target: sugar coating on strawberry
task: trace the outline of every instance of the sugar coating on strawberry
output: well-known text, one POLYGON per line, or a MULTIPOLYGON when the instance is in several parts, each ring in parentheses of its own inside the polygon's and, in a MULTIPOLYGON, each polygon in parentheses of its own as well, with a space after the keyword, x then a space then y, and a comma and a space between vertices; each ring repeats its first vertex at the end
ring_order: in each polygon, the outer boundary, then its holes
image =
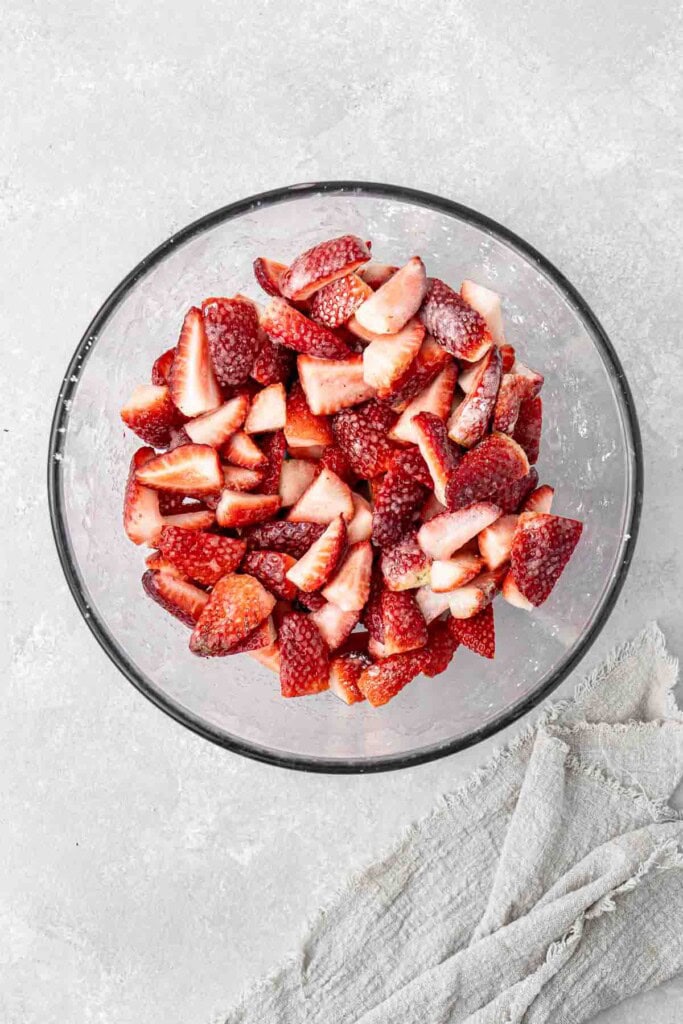
POLYGON ((380 643, 384 643, 384 629, 381 600, 385 587, 381 569, 378 563, 375 563, 372 570, 370 588, 367 603, 361 615, 361 619, 372 639, 380 643))
POLYGON ((396 544, 407 530, 411 528, 416 521, 427 494, 426 488, 400 468, 389 470, 382 479, 375 496, 372 529, 372 542, 381 548, 396 544))
POLYGON ((389 405, 375 400, 371 400, 361 405, 343 410, 334 416, 332 427, 336 442, 346 455, 353 469, 358 475, 367 479, 386 471, 396 447, 386 436, 396 419, 396 415, 389 405))
POLYGON ((541 397, 538 396, 526 399, 521 403, 513 435, 514 440, 523 448, 527 455, 530 464, 537 462, 539 455, 542 430, 543 404, 541 397))
POLYGON ((164 571, 148 571, 142 576, 142 585, 148 596, 172 615, 189 627, 193 628, 201 615, 209 599, 208 595, 190 582, 164 571))
POLYGON ((318 244, 302 253, 294 259, 280 281, 281 293, 288 298, 300 301, 309 298, 314 292, 335 279, 348 275, 370 259, 370 250, 363 240, 353 235, 344 235, 318 244))
POLYGON ((262 494, 273 495, 278 494, 280 482, 281 470, 286 450, 286 440, 283 431, 278 430, 263 438, 260 445, 262 452, 267 461, 263 471, 263 476, 260 489, 262 494))
POLYGON ((379 707, 387 703, 419 675, 421 674, 425 661, 425 652, 416 650, 393 655, 380 660, 366 668, 359 677, 357 683, 358 689, 373 707, 379 707))
POLYGON ((255 381, 265 386, 277 383, 287 384, 294 373, 296 356, 292 350, 274 341, 265 332, 261 332, 260 346, 252 367, 251 376, 255 381))
POLYGON ((301 558, 315 541, 321 536, 325 529, 325 525, 312 522, 299 522, 276 521, 257 525, 246 530, 244 534, 248 550, 274 550, 290 555, 296 559, 301 558))
POLYGON ((282 278, 288 269, 286 265, 263 257, 259 257, 254 260, 253 265, 254 274, 258 283, 265 292, 273 297, 281 294, 281 290, 282 278))
POLYGON ((463 401, 454 412, 448 421, 448 432, 451 439, 463 447, 470 448, 478 442, 487 431, 492 415, 497 407, 497 398, 501 381, 502 361, 499 349, 493 345, 484 356, 478 365, 476 374, 471 383, 470 390, 463 401))
POLYGON ((275 604, 275 599, 253 576, 232 574, 222 577, 215 585, 194 629, 190 642, 190 650, 197 655, 208 657, 226 655, 233 646, 241 641, 269 616, 275 604))
POLYGON ((372 288, 356 274, 350 274, 333 281, 319 289, 312 297, 310 304, 310 315, 313 320, 329 328, 335 328, 345 323, 351 317, 361 304, 373 294, 372 288))
POLYGON ((412 528, 397 543, 383 550, 380 563, 382 573, 388 588, 393 591, 409 590, 420 587, 429 581, 431 560, 417 543, 417 530, 412 528))
POLYGON ((325 468, 329 469, 351 487, 357 482, 358 476, 353 470, 346 455, 337 444, 331 444, 325 448, 322 456, 317 464, 316 476, 325 468))
POLYGON ((373 663, 367 652, 359 651, 351 651, 337 655, 330 660, 329 689, 341 700, 348 705, 361 701, 365 699, 358 687, 358 680, 363 671, 373 663))
POLYGON ((496 345, 503 346, 505 341, 500 294, 470 280, 464 280, 460 289, 460 293, 464 301, 481 315, 484 319, 496 345))
POLYGON ((464 507, 480 500, 493 500, 493 495, 502 488, 526 475, 529 471, 529 464, 526 455, 521 447, 505 434, 495 434, 486 437, 465 455, 450 477, 446 487, 446 505, 452 510, 464 507))
POLYGON ((460 458, 459 453, 448 436, 444 422, 437 416, 428 412, 420 412, 412 420, 413 431, 420 452, 428 468, 435 496, 441 504, 446 504, 446 492, 450 481, 454 474, 460 458))
POLYGON ((176 349, 174 345, 157 357, 152 367, 151 376, 151 383, 155 385, 168 385, 170 380, 171 371, 175 356, 176 349))
POLYGON ((427 626, 413 594, 408 591, 395 592, 385 589, 381 597, 381 612, 384 634, 384 647, 387 655, 403 652, 425 646, 427 639, 427 626))
MULTIPOLYGON (((297 594, 297 587, 287 579, 287 573, 294 565, 296 561, 293 557, 281 552, 252 550, 244 557, 242 569, 257 579, 275 596, 283 600, 293 601, 297 594)), ((244 541, 239 541, 243 544, 247 546, 244 541)))
POLYGON ((274 340, 297 352, 322 358, 337 359, 348 357, 351 353, 345 342, 328 328, 312 321, 305 314, 291 306, 285 299, 275 297, 270 299, 261 316, 261 326, 274 340))
POLYGON ((538 473, 533 465, 528 473, 516 480, 501 484, 493 494, 491 500, 498 505, 504 514, 508 514, 518 511, 538 483, 538 473))
POLYGON ((247 546, 244 541, 218 535, 184 530, 176 526, 164 526, 159 539, 159 549, 164 557, 177 567, 184 574, 194 580, 207 586, 213 586, 222 576, 234 571, 242 560, 247 546))
POLYGON ((427 488, 431 488, 433 483, 428 466, 416 444, 409 447, 400 449, 393 454, 387 471, 402 471, 427 488))
POLYGON ((137 386, 129 399, 121 410, 121 419, 142 441, 157 448, 166 447, 170 440, 172 427, 180 425, 179 413, 171 398, 169 388, 164 385, 145 384, 137 386))
POLYGON ((251 372, 260 346, 258 317, 254 304, 237 298, 209 298, 202 303, 202 311, 212 364, 216 378, 224 388, 245 383, 251 372))
POLYGON ((583 526, 580 521, 555 515, 533 512, 524 512, 520 516, 511 551, 511 569, 514 580, 522 595, 534 605, 539 606, 547 599, 568 562, 581 536, 583 526))
POLYGON ((422 668, 423 674, 429 678, 433 678, 443 673, 449 665, 459 645, 459 640, 449 631, 449 621, 442 621, 438 620, 431 623, 428 629, 428 637, 425 649, 426 656, 422 668))
POLYGON ((519 414, 522 402, 527 399, 533 397, 533 383, 527 376, 511 372, 503 375, 495 405, 493 420, 493 430, 513 435, 519 414))
POLYGON ((445 349, 457 358, 474 361, 482 357, 493 344, 493 339, 484 318, 463 300, 460 294, 437 278, 431 278, 429 282, 428 289, 419 315, 428 332, 436 338, 445 349))
POLYGON ((292 613, 285 616, 279 630, 280 660, 280 679, 282 696, 288 698, 316 694, 329 688, 329 660, 328 649, 317 627, 311 618, 301 613, 292 613))
POLYGON ((451 618, 448 623, 448 627, 452 636, 461 644, 484 658, 491 659, 495 658, 495 632, 493 606, 489 604, 483 611, 468 619, 459 619, 451 618))

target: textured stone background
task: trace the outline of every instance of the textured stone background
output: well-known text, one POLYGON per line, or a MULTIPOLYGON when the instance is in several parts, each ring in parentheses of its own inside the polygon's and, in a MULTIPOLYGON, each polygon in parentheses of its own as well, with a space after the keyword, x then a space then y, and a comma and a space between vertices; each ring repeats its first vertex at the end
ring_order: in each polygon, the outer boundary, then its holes
MULTIPOLYGON (((290 948, 305 919, 341 880, 485 757, 492 744, 413 771, 365 778, 327 778, 275 770, 213 748, 156 711, 110 665, 82 623, 61 576, 49 531, 44 484, 48 424, 63 369, 85 325, 106 295, 135 262, 178 227, 221 204, 287 182, 340 177, 390 181, 432 190, 481 209, 529 239, 566 273, 596 310, 620 353, 637 397, 646 450, 647 494, 639 551, 618 607, 583 666, 586 671, 613 645, 655 615, 667 632, 672 652, 682 654, 680 518, 683 367, 681 361, 681 13, 675 2, 514 0, 508 3, 398 0, 162 3, 151 0, 56 4, 20 1, 5 9, 0 44, 0 238, 2 260, 0 488, 3 492, 1 677, 5 683, 0 729, 0 1019, 7 1024, 200 1024, 220 1015, 247 980, 275 964, 290 948)), ((603 1024, 675 1024, 683 1013, 682 979, 603 1016, 603 1024)))

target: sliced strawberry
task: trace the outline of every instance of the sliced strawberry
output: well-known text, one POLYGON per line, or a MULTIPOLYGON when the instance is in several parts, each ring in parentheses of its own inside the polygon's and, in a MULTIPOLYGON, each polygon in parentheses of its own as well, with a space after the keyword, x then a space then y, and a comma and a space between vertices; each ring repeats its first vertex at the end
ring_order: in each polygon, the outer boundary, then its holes
POLYGON ((581 536, 583 525, 579 520, 535 512, 524 512, 520 516, 512 547, 511 558, 511 568, 514 580, 521 593, 535 606, 542 604, 548 597, 568 562, 581 536))
POLYGON ((346 235, 317 244, 296 257, 282 277, 280 283, 282 294, 297 301, 307 299, 316 291, 338 278, 348 275, 370 259, 369 247, 359 238, 352 235, 346 235))
POLYGON ((251 377, 257 382, 265 386, 277 383, 287 384, 293 375, 296 357, 295 352, 272 340, 265 331, 260 331, 260 347, 251 371, 251 377))
POLYGON ((291 306, 285 299, 275 297, 270 299, 261 318, 261 326, 274 340, 297 352, 322 358, 341 359, 348 357, 351 353, 345 342, 331 330, 312 321, 303 313, 291 306))
POLYGON ((217 447, 223 445, 239 428, 243 424, 249 408, 249 400, 244 394, 231 399, 215 410, 189 421, 185 425, 185 431, 192 442, 217 447))
POLYGON ((397 450, 393 455, 387 471, 402 471, 424 486, 430 489, 433 485, 431 475, 428 467, 416 444, 409 447, 397 450))
POLYGON ((250 436, 243 431, 236 431, 224 445, 222 451, 223 457, 232 464, 250 469, 264 469, 268 463, 268 459, 250 436))
POLYGON ((502 362, 502 371, 504 374, 510 372, 516 361, 516 355, 514 347, 509 344, 504 344, 500 346, 502 362))
POLYGON ((483 611, 468 619, 458 619, 451 617, 448 624, 449 632, 459 643, 483 657, 492 660, 495 656, 495 633, 493 607, 490 603, 483 611))
POLYGON ((384 658, 371 665, 362 672, 357 681, 358 689, 373 707, 378 707, 387 703, 420 674, 426 661, 426 653, 421 649, 384 658))
POLYGON ((176 350, 174 346, 161 354, 155 361, 152 367, 151 376, 151 384, 158 385, 164 386, 169 384, 172 366, 174 361, 176 350))
POLYGON ((190 651, 201 656, 222 656, 228 654, 230 649, 244 639, 269 616, 275 604, 275 598, 253 577, 245 574, 237 575, 233 574, 222 577, 215 585, 190 639, 190 651))
POLYGON ((163 571, 159 572, 147 570, 142 577, 143 587, 148 596, 172 615, 189 627, 193 628, 201 615, 209 599, 209 595, 188 581, 163 571))
POLYGON ((169 381, 170 393, 174 404, 185 416, 193 418, 218 407, 222 401, 220 389, 213 370, 207 337, 201 311, 194 306, 186 314, 176 350, 169 381))
POLYGON ((280 669, 280 654, 279 643, 275 642, 269 646, 248 652, 250 656, 260 664, 279 675, 280 669))
POLYGON ((477 501, 490 500, 502 488, 525 476, 529 471, 529 464, 523 449, 511 438, 503 434, 495 434, 486 437, 466 454, 450 477, 446 489, 446 505, 452 510, 462 508, 477 501))
POLYGON ((492 496, 491 500, 500 507, 502 512, 506 514, 519 511, 523 503, 538 483, 538 473, 533 465, 526 475, 514 481, 502 484, 492 496))
POLYGON ((136 474, 155 454, 152 448, 144 447, 137 450, 132 458, 124 498, 123 519, 125 532, 130 540, 139 545, 144 544, 155 546, 164 524, 159 507, 159 498, 156 491, 142 485, 139 481, 136 474))
POLYGON ((387 587, 393 591, 399 591, 417 588, 428 582, 430 577, 430 559, 422 550, 417 541, 417 530, 413 529, 409 531, 394 545, 385 549, 382 553, 380 565, 387 587))
POLYGON ((260 345, 258 315, 255 303, 243 298, 208 298, 202 304, 202 311, 212 364, 216 378, 224 388, 244 383, 251 373, 260 345))
POLYGON ((435 559, 446 559, 493 522, 500 516, 500 510, 498 506, 485 502, 479 502, 453 512, 447 512, 435 517, 421 527, 418 532, 418 542, 427 555, 435 559))
POLYGON ((448 667, 459 645, 459 641, 450 632, 448 622, 436 621, 429 626, 427 643, 424 650, 426 655, 422 669, 423 674, 429 678, 433 678, 443 673, 448 667))
POLYGON ((296 358, 300 381, 309 407, 314 415, 330 414, 365 401, 374 396, 374 388, 363 379, 363 357, 359 355, 351 355, 345 359, 320 359, 310 356, 300 355, 296 358))
POLYGON ((447 511, 446 507, 440 502, 432 492, 427 499, 420 513, 420 518, 424 524, 443 512, 447 511))
POLYGON ((425 621, 413 594, 408 591, 396 592, 385 589, 381 597, 381 611, 384 633, 384 651, 387 656, 423 647, 427 640, 427 629, 425 621))
POLYGON ((250 551, 244 558, 243 571, 255 577, 276 597, 286 601, 292 601, 296 597, 297 587, 289 581, 286 574, 296 563, 292 556, 280 552, 268 551, 250 551))
POLYGON ((280 500, 278 495, 261 494, 233 491, 226 489, 222 493, 216 511, 216 518, 219 525, 223 527, 240 527, 262 522, 273 517, 280 507, 280 500))
POLYGON ((375 493, 372 530, 372 542, 381 548, 393 546, 414 525, 427 493, 426 488, 400 468, 388 470, 375 493))
POLYGON ((372 510, 370 505, 365 498, 352 491, 352 500, 354 508, 354 514, 347 528, 347 539, 349 544, 355 544, 370 539, 372 531, 372 510))
POLYGON ((283 462, 281 471, 278 491, 281 501, 281 507, 288 508, 295 504, 311 484, 316 474, 317 467, 315 461, 292 459, 283 462))
POLYGON ((361 611, 366 604, 369 594, 373 557, 372 547, 369 541, 364 541, 350 547, 343 561, 322 591, 324 597, 343 611, 361 611))
POLYGON ((435 593, 447 593, 467 583, 481 573, 483 566, 482 558, 472 553, 457 552, 449 559, 432 561, 429 578, 430 586, 435 593))
POLYGON ((261 493, 270 495, 278 494, 282 467, 286 451, 286 442, 284 433, 280 430, 267 435, 261 442, 261 449, 267 460, 267 464, 265 469, 261 486, 261 493))
POLYGON ((255 526, 244 532, 248 550, 274 550, 288 554, 297 559, 301 558, 315 541, 321 536, 325 528, 323 524, 308 522, 296 522, 278 521, 255 526))
POLYGON ((499 432, 513 435, 519 414, 522 402, 532 397, 533 382, 527 377, 513 372, 503 375, 495 405, 492 429, 499 432))
POLYGON ((144 442, 157 448, 166 447, 170 440, 171 427, 179 425, 178 412, 171 399, 168 387, 147 384, 137 386, 129 399, 121 410, 121 419, 144 442))
POLYGON ((267 387, 254 396, 248 414, 244 423, 244 431, 248 434, 271 432, 281 430, 285 427, 286 417, 286 395, 283 383, 277 383, 267 387))
POLYGON ((186 580, 187 576, 176 567, 173 563, 169 561, 156 549, 145 559, 145 564, 150 571, 162 572, 182 580, 186 580))
POLYGON ((327 417, 313 414, 308 404, 306 396, 300 383, 296 382, 293 386, 287 399, 286 420, 284 431, 287 444, 290 448, 299 448, 314 445, 326 446, 332 444, 334 440, 331 424, 327 417))
POLYGON ((188 508, 187 511, 165 516, 164 519, 166 526, 180 529, 183 532, 193 532, 205 530, 212 526, 215 520, 215 516, 214 511, 204 508, 193 511, 188 508))
POLYGON ((450 361, 436 377, 430 385, 412 399, 408 404, 390 433, 391 439, 400 442, 418 444, 417 435, 412 418, 423 412, 427 412, 445 421, 447 417, 452 404, 458 377, 458 368, 456 362, 450 361))
POLYGON ((442 504, 446 504, 446 490, 459 462, 459 454, 449 438, 443 420, 429 412, 422 412, 413 418, 412 424, 420 452, 429 470, 436 498, 442 504))
POLYGON ((380 335, 396 335, 417 312, 422 304, 427 288, 427 278, 423 261, 417 256, 410 259, 407 264, 394 273, 377 291, 371 293, 356 311, 355 316, 358 323, 367 330, 380 335))
POLYGON ((316 291, 310 302, 310 315, 313 320, 322 325, 332 329, 344 324, 365 301, 374 294, 372 288, 356 274, 350 274, 344 277, 338 278, 316 291))
POLYGON ((318 540, 314 542, 304 556, 287 570, 287 579, 303 592, 311 592, 319 590, 329 581, 339 566, 346 548, 347 537, 346 524, 340 515, 332 520, 325 531, 318 540))
POLYGON ((277 642, 277 632, 274 625, 272 616, 270 616, 243 639, 235 645, 226 653, 230 655, 266 650, 272 647, 277 642))
POLYGON ((396 415, 388 405, 375 400, 371 400, 362 405, 343 410, 333 417, 333 431, 338 445, 346 455, 354 471, 360 476, 367 479, 378 475, 386 470, 396 447, 387 437, 387 433, 394 424, 396 415))
POLYGON ((314 522, 327 524, 340 515, 348 522, 353 518, 354 508, 350 488, 337 475, 324 468, 289 512, 287 519, 292 522, 314 522))
POLYGON ((495 571, 484 573, 477 577, 468 584, 460 587, 450 593, 449 607, 453 618, 468 619, 482 611, 491 602, 502 587, 503 580, 507 572, 507 567, 495 571))
POLYGON ((418 589, 415 594, 416 601, 426 623, 429 624, 438 618, 445 612, 449 610, 449 605, 450 595, 448 592, 442 593, 436 593, 430 587, 425 585, 418 589))
POLYGON ((368 385, 376 390, 379 398, 392 397, 398 385, 404 378, 421 347, 424 337, 424 326, 414 319, 406 324, 399 332, 393 335, 377 335, 369 343, 362 356, 364 379, 368 385))
POLYGON ((286 265, 264 257, 259 257, 253 261, 253 268, 255 277, 258 283, 265 292, 273 297, 281 294, 282 279, 288 269, 286 265))
POLYGON ((217 492, 223 487, 223 475, 217 452, 212 447, 191 443, 156 456, 137 469, 137 478, 140 483, 151 488, 198 496, 217 492))
POLYGON ((457 365, 449 354, 434 338, 427 334, 415 358, 402 378, 395 382, 391 402, 393 408, 398 412, 404 411, 409 402, 428 387, 437 375, 449 365, 457 365))
POLYGON ((491 417, 497 407, 497 397, 501 383, 502 358, 499 349, 493 345, 477 364, 477 370, 465 399, 461 402, 448 421, 448 433, 450 438, 462 447, 471 448, 482 438, 487 431, 491 417))
POLYGON ((329 469, 351 487, 358 481, 358 476, 353 470, 346 455, 337 444, 333 444, 326 447, 317 463, 317 467, 316 476, 324 468, 329 469))
POLYGON ((537 512, 547 514, 551 513, 552 504, 554 496, 554 489, 548 485, 542 485, 532 492, 525 501, 522 507, 522 512, 537 512))
POLYGON ((261 487, 264 478, 263 472, 246 468, 241 466, 223 465, 224 486, 229 490, 238 491, 252 491, 261 487))
POLYGON ((519 518, 515 515, 503 515, 489 526, 482 530, 478 537, 479 549, 486 565, 489 570, 497 569, 509 561, 513 539, 519 518))
POLYGON ((328 649, 318 628, 308 615, 300 613, 291 613, 284 618, 279 631, 281 692, 283 697, 299 697, 318 693, 328 689, 329 669, 328 649))
POLYGON ((534 605, 523 595, 517 586, 511 571, 509 571, 504 579, 502 589, 502 595, 506 602, 513 606, 523 610, 529 611, 533 609, 534 605))
POLYGON ((542 398, 538 396, 526 400, 521 403, 513 437, 516 442, 523 448, 527 455, 530 464, 534 464, 538 460, 542 427, 542 398))
POLYGON ((469 280, 464 280, 461 286, 460 293, 463 300, 473 309, 482 316, 496 345, 501 346, 505 344, 505 340, 500 295, 496 292, 469 280))
POLYGON ((379 263, 371 260, 358 270, 358 275, 375 291, 388 281, 398 270, 398 266, 379 263))
POLYGON ((484 318, 470 306, 460 295, 439 279, 433 278, 429 280, 428 289, 419 316, 428 331, 454 356, 471 362, 480 359, 493 343, 493 339, 484 318))
POLYGON ((244 541, 208 533, 189 532, 176 526, 164 526, 159 541, 159 549, 164 557, 177 567, 182 573, 199 583, 209 586, 214 585, 221 577, 234 571, 243 559, 247 547, 244 541))
POLYGON ((351 651, 345 653, 337 654, 330 662, 329 689, 341 700, 348 705, 365 700, 365 698, 358 688, 358 680, 363 671, 373 663, 367 652, 359 651, 351 651))

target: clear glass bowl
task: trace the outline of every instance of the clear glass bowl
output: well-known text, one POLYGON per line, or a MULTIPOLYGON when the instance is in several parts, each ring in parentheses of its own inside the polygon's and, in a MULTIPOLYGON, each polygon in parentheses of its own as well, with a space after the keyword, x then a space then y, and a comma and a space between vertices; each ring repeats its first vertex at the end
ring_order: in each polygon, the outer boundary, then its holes
POLYGON ((472 210, 428 194, 392 186, 349 182, 331 182, 278 189, 225 207, 186 227, 143 260, 108 298, 86 331, 66 372, 55 410, 49 453, 49 498, 53 532, 68 583, 86 622, 111 659, 145 696, 187 727, 231 750, 279 765, 315 771, 346 772, 374 771, 413 765, 457 751, 502 729, 547 696, 586 653, 614 606, 633 552, 642 495, 641 447, 634 403, 621 366, 604 331, 580 295, 544 257, 511 232, 472 210), (187 629, 146 598, 140 584, 145 551, 128 543, 121 525, 122 492, 135 439, 120 423, 119 408, 137 383, 147 380, 154 357, 176 341, 185 310, 208 295, 244 292, 261 297, 250 267, 257 254, 285 260, 319 240, 349 232, 371 239, 378 259, 399 264, 419 252, 431 273, 457 286, 467 276, 502 294, 507 336, 524 360, 545 373, 543 440, 539 476, 556 487, 556 511, 585 521, 583 540, 547 604, 530 614, 496 602, 497 658, 490 663, 460 648, 449 670, 436 680, 418 679, 385 707, 346 706, 331 694, 283 701, 276 676, 246 656, 203 660, 189 654, 187 629))

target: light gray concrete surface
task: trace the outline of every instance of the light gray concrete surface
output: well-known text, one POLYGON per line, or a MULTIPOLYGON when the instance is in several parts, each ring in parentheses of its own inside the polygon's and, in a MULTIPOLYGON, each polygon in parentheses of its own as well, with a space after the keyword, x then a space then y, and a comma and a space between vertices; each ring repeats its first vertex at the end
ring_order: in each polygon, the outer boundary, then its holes
MULTIPOLYGON (((166 3, 147 0, 58 4, 18 0, 5 9, 0 37, 0 245, 2 249, 2 407, 1 416, 3 707, 0 723, 0 1019, 7 1024, 199 1024, 220 1017, 247 980, 274 966, 299 935, 304 920, 356 865, 367 860, 490 752, 492 743, 416 770, 372 777, 317 777, 265 767, 214 748, 161 715, 116 672, 82 623, 62 578, 49 531, 44 484, 48 424, 62 373, 82 330, 107 293, 145 253, 183 224, 224 203, 283 183, 339 177, 398 182, 454 197, 502 221, 546 253, 583 292, 614 340, 638 399, 646 452, 647 494, 640 544, 628 583, 609 623, 581 668, 585 670, 650 617, 659 618, 674 653, 683 654, 681 619, 681 387, 681 14, 675 2, 514 0, 508 3, 398 0, 166 3)), ((674 1024, 683 1014, 683 979, 605 1014, 602 1024, 674 1024)))

